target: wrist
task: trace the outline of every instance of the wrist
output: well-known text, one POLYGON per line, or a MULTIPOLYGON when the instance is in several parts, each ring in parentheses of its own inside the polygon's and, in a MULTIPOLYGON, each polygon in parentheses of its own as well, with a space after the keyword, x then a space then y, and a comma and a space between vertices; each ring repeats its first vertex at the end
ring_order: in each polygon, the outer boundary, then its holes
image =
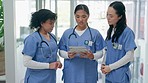
POLYGON ((88 58, 92 60, 94 59, 94 55, 93 54, 88 57, 88 58))
POLYGON ((50 63, 48 65, 50 70, 50 63))
POLYGON ((114 68, 112 64, 108 65, 108 67, 109 67, 111 71, 115 69, 114 68))

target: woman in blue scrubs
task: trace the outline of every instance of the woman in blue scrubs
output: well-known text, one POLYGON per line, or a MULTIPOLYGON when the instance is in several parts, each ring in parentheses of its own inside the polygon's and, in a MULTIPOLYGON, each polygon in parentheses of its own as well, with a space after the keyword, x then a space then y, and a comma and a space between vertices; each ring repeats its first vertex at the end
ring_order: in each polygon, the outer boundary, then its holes
POLYGON ((32 14, 32 16, 30 24, 31 29, 36 29, 38 30, 34 32, 27 37, 26 38, 24 41, 24 48, 22 52, 24 56, 23 57, 25 67, 27 67, 26 73, 24 81, 24 83, 56 83, 56 69, 61 67, 62 66, 59 60, 57 60, 57 52, 58 48, 55 36, 51 32, 53 29, 55 21, 57 18, 56 14, 54 13, 49 10, 45 9, 42 9, 32 14))
POLYGON ((102 53, 102 49, 104 48, 105 44, 105 42, 101 35, 97 30, 90 27, 88 25, 87 21, 89 17, 89 10, 87 6, 83 4, 78 4, 80 5, 77 5, 74 11, 75 19, 77 23, 78 24, 74 27, 67 29, 63 34, 60 40, 59 45, 60 52, 60 56, 64 58, 64 62, 63 77, 64 83, 97 83, 98 77, 98 64, 97 60, 101 58, 103 54, 102 53), (84 47, 88 50, 82 52, 81 49, 78 49, 78 51, 70 51, 69 47, 71 46, 79 46, 84 47), (78 52, 79 51, 81 52, 78 52))
POLYGON ((127 26, 126 22, 126 18, 125 11, 126 13, 125 7, 123 3, 119 1, 115 1, 110 4, 107 11, 107 18, 109 26, 110 26, 107 33, 106 42, 107 46, 106 53, 103 64, 102 65, 101 69, 104 74, 106 74, 106 76, 105 83, 130 83, 131 75, 129 67, 130 66, 130 62, 133 61, 134 57, 134 50, 136 49, 136 45, 134 40, 135 38, 135 36, 132 30, 127 26))

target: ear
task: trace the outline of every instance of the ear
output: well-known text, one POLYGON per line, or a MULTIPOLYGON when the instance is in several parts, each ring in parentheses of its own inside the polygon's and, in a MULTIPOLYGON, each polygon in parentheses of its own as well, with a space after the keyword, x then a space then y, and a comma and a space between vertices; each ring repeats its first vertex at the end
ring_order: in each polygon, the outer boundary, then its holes
POLYGON ((91 15, 88 15, 88 19, 89 17, 91 15))
POLYGON ((122 17, 122 16, 123 15, 119 16, 119 19, 123 18, 122 17))
POLYGON ((40 25, 43 26, 43 22, 41 22, 40 25))

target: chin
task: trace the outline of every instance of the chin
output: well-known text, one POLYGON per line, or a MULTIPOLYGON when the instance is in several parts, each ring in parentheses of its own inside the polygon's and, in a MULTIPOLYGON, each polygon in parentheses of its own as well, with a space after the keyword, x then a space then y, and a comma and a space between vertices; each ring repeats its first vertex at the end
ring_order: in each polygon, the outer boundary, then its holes
POLYGON ((52 32, 52 30, 48 31, 51 32, 52 32))
POLYGON ((114 24, 111 23, 108 23, 110 26, 114 24))
POLYGON ((52 32, 53 30, 54 29, 50 29, 49 32, 52 32))
POLYGON ((112 23, 108 22, 109 25, 112 25, 112 23))
POLYGON ((82 27, 86 26, 83 24, 78 25, 81 27, 82 27))

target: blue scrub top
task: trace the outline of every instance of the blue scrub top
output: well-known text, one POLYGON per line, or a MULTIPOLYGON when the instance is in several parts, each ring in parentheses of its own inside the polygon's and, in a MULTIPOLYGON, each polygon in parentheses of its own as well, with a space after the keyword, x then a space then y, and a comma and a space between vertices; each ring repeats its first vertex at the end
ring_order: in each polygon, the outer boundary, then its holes
MULTIPOLYGON (((85 58, 80 58, 78 53, 75 58, 71 59, 64 59, 64 66, 63 73, 64 83, 97 83, 98 77, 98 68, 97 70, 98 64, 96 60, 92 60, 85 58)), ((74 34, 76 34, 76 38, 74 35, 71 35, 70 40, 69 37, 72 32, 73 32, 73 28, 69 28, 71 29, 66 30, 63 35, 61 39, 60 40, 59 45, 58 45, 60 50, 69 51, 69 46, 85 46, 94 53, 97 51, 98 51, 102 50, 105 46, 105 42, 103 38, 99 32, 97 30, 90 28, 90 30, 89 32, 89 29, 87 29, 80 37, 75 31, 74 34), (91 41, 94 43, 91 45, 84 45, 85 41, 91 41), (91 40, 91 36, 90 32, 91 31, 92 35, 92 39, 91 40)))
MULTIPOLYGON (((50 41, 49 41, 42 36, 42 34, 40 38, 38 32, 35 32, 33 33, 26 38, 24 42, 24 48, 22 52, 25 55, 31 56, 32 58, 32 60, 39 62, 45 63, 49 63, 57 61, 57 52, 58 48, 56 43, 54 39, 52 38, 54 37, 50 37, 50 41), (41 43, 42 40, 46 42, 47 43, 41 43), (41 37, 42 37, 42 38, 41 40, 41 37)), ((25 79, 24 83, 56 83, 56 70, 48 69, 33 69, 27 68, 26 75, 25 74, 25 79)), ((53 35, 52 33, 51 35, 53 35)))
MULTIPOLYGON (((110 40, 106 40, 107 46, 106 61, 106 65, 112 64, 113 63, 119 60, 124 56, 125 56, 126 52, 130 51, 131 50, 136 49, 136 45, 134 40, 135 38, 133 31, 128 27, 126 27, 121 35, 118 40, 118 44, 117 42, 119 48, 115 49, 113 46, 111 39, 110 40)), ((106 80, 111 82, 114 83, 118 82, 119 83, 129 83, 130 79, 131 79, 131 75, 129 67, 130 66, 130 62, 125 65, 119 68, 112 71, 108 74, 106 76, 106 80)))

